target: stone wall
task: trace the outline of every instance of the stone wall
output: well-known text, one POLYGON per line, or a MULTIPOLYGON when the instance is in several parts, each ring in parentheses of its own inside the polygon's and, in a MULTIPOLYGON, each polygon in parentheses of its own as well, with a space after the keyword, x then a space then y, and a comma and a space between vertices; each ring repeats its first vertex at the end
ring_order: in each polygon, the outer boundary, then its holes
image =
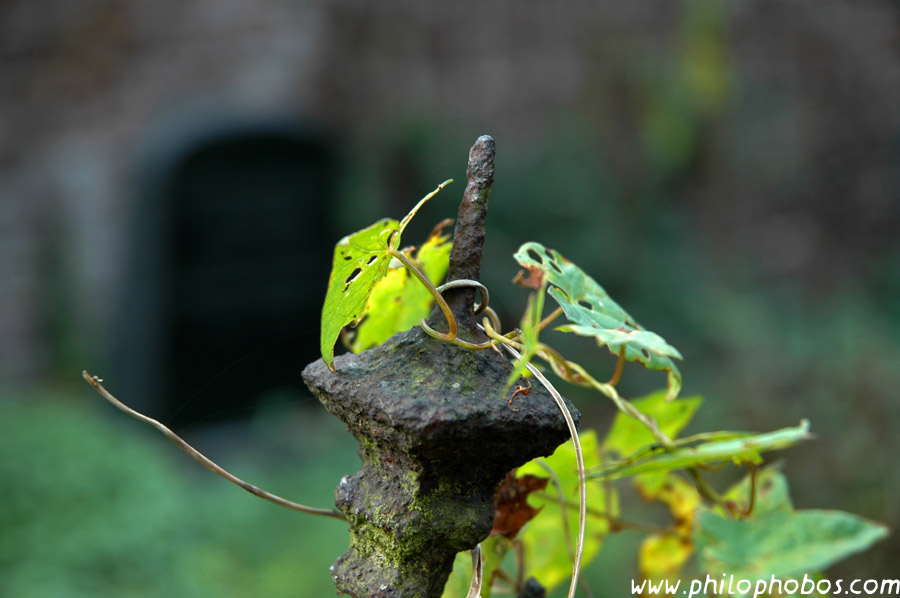
MULTIPOLYGON (((633 124, 643 118, 646 93, 632 75, 637 65, 658 63, 705 46, 685 47, 683 32, 692 26, 698 2, 569 2, 566 7, 540 2, 455 3, 251 0, 9 0, 0 6, 0 379, 28 382, 50 373, 66 352, 107 346, 120 286, 128 220, 136 193, 133 174, 151 140, 207 123, 275 116, 301 117, 349 143, 413 112, 480 132, 491 131, 501 143, 534 143, 566 113, 597 126, 628 177, 642 176, 628 157, 640 142, 633 124)), ((723 152, 737 144, 758 144, 757 162, 741 164, 715 155, 700 157, 706 165, 683 198, 720 245, 749 244, 757 258, 826 286, 832 271, 854 268, 853 255, 884 249, 899 224, 896 206, 900 83, 897 9, 892 2, 755 2, 734 3, 725 13, 724 38, 710 37, 736 75, 731 100, 710 132, 723 152), (785 175, 800 169, 808 176, 801 189, 784 189, 785 175), (782 238, 794 244, 785 262, 782 238), (739 118, 743 108, 756 115, 752 121, 739 118)))

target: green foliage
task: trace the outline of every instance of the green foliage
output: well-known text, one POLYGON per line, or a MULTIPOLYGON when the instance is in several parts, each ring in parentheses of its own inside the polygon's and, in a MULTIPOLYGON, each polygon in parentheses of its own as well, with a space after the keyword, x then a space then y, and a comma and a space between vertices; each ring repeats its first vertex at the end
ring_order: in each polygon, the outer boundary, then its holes
POLYGON ((730 488, 723 498, 732 501, 743 511, 748 510, 752 499, 753 505, 753 515, 758 516, 774 511, 783 510, 793 510, 793 505, 790 497, 787 479, 774 465, 762 469, 758 474, 754 484, 751 476, 744 477, 741 481, 730 488))
POLYGON ((725 494, 726 499, 734 501, 745 511, 752 504, 753 510, 748 516, 737 519, 708 508, 698 508, 694 537, 702 570, 714 576, 726 573, 751 580, 775 577, 793 577, 821 570, 850 555, 863 550, 887 535, 887 527, 846 512, 827 510, 794 510, 785 476, 776 467, 767 467, 754 479, 748 475, 725 494))
POLYGON ((389 243, 398 236, 399 224, 396 220, 385 219, 344 238, 336 246, 322 316, 320 347, 325 363, 332 368, 334 345, 344 326, 359 322, 364 312, 375 285, 386 274, 391 257, 389 243))
MULTIPOLYGON (((522 352, 511 370, 507 386, 515 382, 535 359, 544 359, 562 379, 600 391, 614 402, 619 410, 602 445, 593 431, 580 435, 591 482, 586 485, 586 503, 592 520, 581 558, 586 565, 598 554, 608 533, 630 527, 620 519, 615 480, 630 476, 643 498, 664 504, 674 521, 670 527, 645 535, 638 554, 641 577, 648 579, 678 578, 691 557, 699 554, 700 568, 713 574, 780 575, 818 570, 877 541, 886 534, 885 528, 846 513, 827 511, 793 511, 784 478, 775 468, 756 470, 764 452, 787 448, 810 437, 808 422, 767 433, 711 432, 677 439, 703 401, 699 396, 675 400, 683 382, 673 359, 681 359, 680 353, 660 336, 641 327, 596 282, 562 255, 537 243, 525 243, 514 256, 528 271, 528 280, 516 280, 538 292, 530 296, 519 330, 505 336, 491 335, 493 344, 506 343, 522 352), (544 291, 547 287, 569 322, 555 329, 589 337, 618 357, 667 373, 667 388, 631 402, 621 398, 615 388, 619 370, 609 383, 598 382, 580 365, 566 360, 538 338, 553 316, 544 321, 544 291), (721 496, 706 483, 699 469, 722 467, 729 463, 751 467, 751 475, 721 496), (690 475, 691 482, 677 473, 679 469, 690 475)), ((514 537, 493 535, 482 544, 485 556, 483 596, 490 596, 496 576, 508 563, 512 546, 519 546, 525 568, 500 578, 511 579, 534 576, 550 591, 571 576, 578 525, 579 483, 574 448, 565 444, 546 460, 536 460, 520 468, 516 475, 545 477, 553 483, 546 490, 529 495, 529 505, 539 510, 514 537)), ((436 283, 445 271, 423 255, 431 239, 405 268, 392 268, 387 276, 366 286, 365 319, 351 348, 360 351, 413 324, 426 313, 431 299, 411 277, 436 283)), ((390 224, 379 233, 368 233, 369 243, 379 248, 346 260, 358 265, 363 258, 376 267, 380 254, 397 256, 390 224)), ((443 598, 463 597, 468 591, 472 568, 468 553, 459 555, 443 598)), ((442 266, 450 247, 445 238, 433 242, 442 266)), ((342 242, 343 246, 358 247, 360 243, 342 242)))
MULTIPOLYGON (((674 438, 687 425, 702 402, 702 397, 680 398, 674 401, 667 401, 665 391, 659 391, 642 398, 633 400, 632 404, 642 413, 654 419, 660 430, 667 435, 674 438)), ((603 448, 605 456, 616 455, 620 458, 627 458, 638 451, 654 444, 656 440, 651 432, 641 422, 622 412, 617 412, 611 428, 604 441, 603 448)), ((667 476, 665 470, 637 475, 635 482, 645 495, 651 498, 658 492, 667 476)))
MULTIPOLYGON (((398 263, 391 265, 384 277, 377 281, 371 291, 363 313, 363 319, 356 327, 353 339, 349 346, 351 351, 358 352, 380 344, 396 333, 407 330, 418 324, 421 319, 428 316, 433 303, 433 299, 428 289, 412 276, 408 270, 398 263)), ((436 230, 415 253, 414 262, 418 263, 431 282, 436 286, 442 281, 447 271, 451 246, 449 237, 436 230)))
MULTIPOLYGON (((203 598, 214 596, 294 597, 301 587, 304 595, 323 596, 334 593, 327 567, 347 544, 339 522, 322 518, 302 518, 250 496, 229 484, 218 484, 210 472, 196 467, 151 431, 108 417, 108 409, 80 409, 70 397, 29 396, 19 400, 0 395, 0 522, 0 595, 21 598, 88 598, 112 596, 135 598, 203 598)), ((278 419, 293 436, 302 435, 305 450, 329 451, 328 463, 300 461, 295 454, 264 471, 248 462, 239 469, 246 475, 299 497, 325 502, 335 467, 351 468, 356 460, 352 442, 337 443, 341 424, 323 416, 308 422, 282 413, 278 419), (324 489, 318 496, 310 496, 311 488, 324 489)), ((288 432, 274 429, 270 423, 261 437, 288 432)))
MULTIPOLYGON (((529 503, 541 510, 540 514, 526 525, 519 537, 524 546, 526 569, 526 577, 533 576, 550 590, 571 577, 574 554, 574 539, 577 535, 578 475, 574 468, 575 456, 574 449, 570 443, 562 444, 549 458, 533 461, 519 468, 517 474, 550 477, 551 482, 545 493, 530 496, 529 503)), ((587 502, 591 509, 592 522, 585 540, 583 563, 587 564, 599 553, 605 536, 609 531, 609 520, 607 516, 616 517, 618 509, 618 495, 614 492, 608 492, 601 484, 588 484, 587 489, 587 502)), ((595 432, 591 430, 580 435, 586 468, 596 466, 599 462, 598 440, 595 432)))
POLYGON ((527 306, 521 321, 521 339, 523 347, 520 358, 514 361, 513 368, 506 382, 505 391, 509 389, 520 377, 528 375, 528 365, 536 355, 538 348, 539 327, 544 307, 544 296, 543 287, 535 294, 529 295, 527 306))
MULTIPOLYGON (((702 397, 683 397, 675 401, 666 401, 666 392, 658 391, 644 397, 632 400, 631 404, 644 414, 654 419, 659 428, 670 437, 676 437, 689 422, 703 401, 702 397)), ((603 445, 604 452, 613 453, 623 458, 631 455, 640 449, 655 442, 654 435, 638 421, 621 412, 617 412, 603 445)))
POLYGON ((383 219, 366 228, 343 238, 336 244, 321 320, 320 350, 324 361, 333 370, 334 345, 346 325, 358 323, 362 317, 376 284, 385 276, 392 258, 397 257, 403 231, 422 205, 452 181, 448 180, 422 199, 400 222, 392 219, 383 219))
POLYGON ((731 460, 738 464, 746 462, 753 463, 762 463, 760 452, 783 449, 810 438, 808 421, 803 421, 798 426, 761 434, 736 434, 734 438, 704 442, 696 445, 669 450, 653 447, 640 456, 603 467, 589 474, 589 478, 616 478, 644 473, 691 467, 704 464, 715 464, 723 460, 731 460))
POLYGON ((538 243, 530 242, 521 246, 514 256, 519 263, 531 271, 539 270, 550 285, 549 294, 560 304, 570 324, 557 329, 595 338, 599 346, 606 345, 612 353, 618 355, 623 349, 625 360, 641 362, 647 368, 666 371, 668 375, 668 398, 675 398, 682 385, 681 374, 671 359, 681 359, 681 354, 658 335, 644 329, 608 295, 604 289, 577 266, 552 249, 547 249, 538 243))
MULTIPOLYGON (((500 569, 512 546, 512 541, 501 535, 492 535, 481 543, 483 563, 483 568, 482 572, 484 583, 481 594, 481 598, 490 598, 492 591, 492 582, 496 571, 500 569)), ((453 570, 442 594, 442 598, 467 598, 472 576, 472 560, 469 552, 460 552, 454 561, 453 570)))
POLYGON ((159 577, 161 571, 178 569, 178 544, 187 531, 179 526, 180 513, 174 496, 183 491, 176 470, 153 449, 103 425, 89 414, 65 405, 32 400, 27 403, 0 403, 0 477, 4 480, 0 494, 0 595, 22 597, 110 595, 163 596, 178 587, 171 577, 159 577), (148 553, 143 548, 149 544, 158 544, 159 550, 148 553), (138 472, 132 465, 136 463, 146 464, 138 472))
POLYGON ((788 577, 825 569, 837 561, 867 548, 888 534, 887 528, 847 512, 824 510, 799 510, 777 509, 761 515, 735 520, 702 508, 698 513, 695 536, 702 569, 712 575, 732 574, 737 578, 755 579, 775 577, 788 577))

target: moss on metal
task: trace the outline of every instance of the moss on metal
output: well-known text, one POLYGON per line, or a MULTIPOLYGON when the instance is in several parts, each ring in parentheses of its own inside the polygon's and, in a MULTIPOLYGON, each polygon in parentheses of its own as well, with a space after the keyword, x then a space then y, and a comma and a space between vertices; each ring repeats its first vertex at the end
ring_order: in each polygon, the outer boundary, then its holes
POLYGON ((393 337, 386 344, 358 355, 341 356, 335 361, 337 374, 330 372, 320 360, 304 369, 303 379, 329 411, 344 421, 360 445, 361 471, 342 480, 336 491, 336 505, 350 520, 351 547, 331 569, 338 589, 354 597, 440 597, 457 552, 470 549, 487 536, 492 527, 494 489, 507 471, 533 458, 549 454, 568 437, 566 426, 551 397, 537 387, 511 409, 502 390, 511 365, 494 350, 475 352, 435 340, 417 328, 393 337))
MULTIPOLYGON (((344 421, 360 445, 361 471, 342 479, 336 491, 336 505, 348 518, 351 533, 350 548, 331 568, 337 589, 356 598, 440 598, 457 552, 474 548, 493 529, 495 488, 509 470, 537 457, 547 455, 568 438, 568 429, 551 396, 536 384, 532 392, 510 407, 504 387, 512 367, 498 350, 474 351, 434 339, 418 328, 391 337, 385 344, 356 355, 335 358, 336 373, 329 370, 321 359, 303 369, 303 380, 329 411, 344 421)), ((447 280, 478 279, 484 238, 484 226, 494 170, 494 141, 488 136, 481 136, 469 152, 468 181, 458 214, 447 280)), ((474 288, 451 289, 446 296, 457 321, 461 338, 478 342, 486 340, 473 317, 474 288)), ((434 326, 443 318, 436 310, 431 319, 434 326)))

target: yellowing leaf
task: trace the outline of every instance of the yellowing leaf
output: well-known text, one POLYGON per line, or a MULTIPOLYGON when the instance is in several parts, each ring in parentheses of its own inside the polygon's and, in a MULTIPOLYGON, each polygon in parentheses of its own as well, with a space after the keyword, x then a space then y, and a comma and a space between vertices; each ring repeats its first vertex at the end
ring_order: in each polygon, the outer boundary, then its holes
MULTIPOLYGON (((561 509, 556 488, 552 481, 541 495, 531 494, 528 501, 537 508, 541 508, 541 512, 526 525, 519 534, 525 549, 526 577, 534 576, 549 590, 572 577, 574 542, 578 532, 578 475, 576 470, 574 449, 570 442, 558 448, 545 462, 557 478, 566 502, 565 510, 561 509), (564 512, 568 531, 563 526, 564 512)), ((607 496, 602 485, 589 483, 586 488, 587 496, 588 517, 582 565, 586 566, 599 552, 604 538, 609 531, 607 508, 611 509, 610 516, 617 516, 617 495, 607 496), (592 518, 592 513, 601 515, 592 518)), ((586 467, 596 466, 599 462, 596 433, 589 431, 580 436, 586 467)), ((528 474, 545 477, 550 474, 535 460, 519 468, 518 475, 528 474)))
POLYGON ((656 498, 667 505, 673 517, 675 527, 683 536, 689 536, 692 530, 696 510, 702 503, 701 498, 695 486, 679 476, 669 473, 666 478, 656 498))
POLYGON ((344 326, 359 321, 375 285, 386 273, 390 259, 388 247, 389 238, 398 236, 398 221, 385 218, 362 230, 343 238, 336 246, 322 316, 320 347, 323 359, 329 368, 333 368, 334 345, 344 326))
POLYGON ((392 219, 383 219, 368 227, 341 239, 336 246, 321 321, 320 349, 324 363, 333 370, 334 345, 344 326, 359 323, 374 287, 386 273, 391 259, 391 252, 399 247, 403 230, 422 205, 452 180, 448 180, 418 202, 401 223, 392 219))
POLYGON ((680 576, 682 568, 693 552, 693 545, 689 538, 673 534, 651 534, 645 538, 641 545, 639 553, 639 570, 641 578, 657 582, 664 579, 674 580, 680 576))
POLYGON ((538 243, 530 242, 521 246, 514 256, 517 261, 532 273, 536 267, 543 272, 545 281, 550 285, 549 293, 560 305, 571 324, 557 329, 595 338, 600 346, 606 345, 613 354, 618 355, 624 347, 626 360, 640 362, 647 368, 666 371, 668 375, 668 399, 675 398, 681 387, 681 375, 672 359, 681 359, 680 353, 660 336, 644 329, 608 295, 604 289, 577 266, 552 249, 547 249, 538 243))
POLYGON ((684 564, 693 552, 692 531, 696 512, 703 502, 695 486, 678 476, 670 473, 665 475, 657 494, 657 499, 667 505, 674 519, 674 533, 654 534, 647 537, 642 544, 639 555, 639 565, 642 578, 655 582, 665 579, 674 579, 678 577, 684 564))
MULTIPOLYGON (((428 316, 432 307, 433 299, 428 289, 403 266, 399 265, 389 269, 384 277, 376 283, 368 299, 361 323, 355 328, 355 335, 349 347, 354 352, 359 352, 382 343, 396 333, 407 330, 418 324, 421 319, 428 316)), ((416 253, 414 259, 432 283, 437 286, 447 273, 451 243, 449 237, 436 230, 416 253)))

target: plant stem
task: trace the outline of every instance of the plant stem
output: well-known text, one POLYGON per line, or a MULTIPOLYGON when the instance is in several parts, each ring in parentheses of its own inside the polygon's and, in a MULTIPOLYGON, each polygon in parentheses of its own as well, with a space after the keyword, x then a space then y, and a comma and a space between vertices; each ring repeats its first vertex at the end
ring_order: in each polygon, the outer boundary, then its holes
POLYGON ((456 319, 448 304, 442 295, 430 281, 430 279, 402 252, 389 247, 389 254, 400 261, 414 277, 426 287, 440 308, 448 323, 448 333, 444 334, 438 333, 443 340, 449 341, 453 341, 456 337, 458 329, 456 319))
POLYGON ((559 306, 538 324, 537 329, 541 331, 554 321, 557 317, 563 313, 563 307, 559 306))
MULTIPOLYGON (((572 438, 575 452, 579 481, 579 520, 575 559, 573 565, 573 573, 568 595, 568 598, 574 598, 575 593, 578 583, 584 546, 586 515, 586 488, 584 463, 581 445, 575 423, 564 400, 560 394, 544 375, 532 364, 528 362, 527 366, 529 370, 551 394, 556 402, 565 420, 572 438)), ((520 354, 508 344, 504 343, 503 347, 516 359, 522 358, 520 354)))
POLYGON ((750 477, 750 493, 747 507, 742 515, 744 517, 750 516, 754 510, 757 491, 758 471, 756 464, 751 462, 748 465, 750 477))
POLYGON ((467 598, 480 598, 483 580, 483 559, 481 546, 479 543, 471 552, 473 567, 473 572, 472 579, 469 590, 467 594, 467 598))
POLYGON ((621 377, 624 367, 625 357, 625 345, 623 345, 620 351, 617 362, 615 370, 612 377, 607 383, 611 386, 615 386, 619 381, 621 377))
POLYGON ((694 467, 687 468, 689 474, 692 478, 699 493, 705 498, 711 502, 721 505, 723 504, 722 497, 712 488, 711 488, 703 478, 698 468, 694 467))
POLYGON ((87 371, 83 371, 82 376, 103 398, 122 411, 138 420, 148 424, 159 430, 172 442, 195 460, 209 469, 254 495, 284 507, 309 514, 330 517, 346 521, 346 517, 340 512, 335 510, 311 507, 291 501, 270 493, 248 483, 227 471, 202 454, 160 422, 136 411, 127 406, 116 398, 103 387, 99 378, 90 375, 87 371))

